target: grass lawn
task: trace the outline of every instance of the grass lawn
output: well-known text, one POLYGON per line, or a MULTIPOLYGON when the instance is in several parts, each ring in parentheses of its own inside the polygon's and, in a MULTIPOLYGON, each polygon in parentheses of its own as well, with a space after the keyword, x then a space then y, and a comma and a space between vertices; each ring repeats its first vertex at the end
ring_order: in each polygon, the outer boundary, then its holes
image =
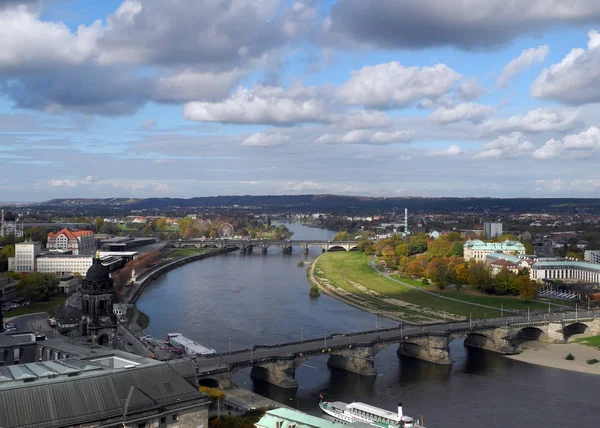
POLYGON ((185 257, 199 254, 203 254, 208 253, 215 250, 214 248, 180 248, 175 250, 168 254, 168 257, 185 257))
POLYGON ((596 336, 594 336, 583 338, 579 338, 575 339, 575 342, 600 349, 600 335, 596 336))
MULTIPOLYGON (((314 273, 320 278, 326 278, 335 286, 340 287, 375 304, 383 310, 387 310, 391 305, 380 298, 368 294, 366 290, 355 287, 351 283, 358 283, 384 296, 439 311, 448 312, 466 317, 481 318, 499 317, 501 313, 500 308, 502 304, 505 309, 526 310, 544 310, 548 306, 542 303, 520 301, 518 298, 480 295, 469 290, 459 291, 454 290, 442 291, 431 289, 437 294, 462 300, 466 303, 440 299, 397 283, 376 273, 369 265, 369 257, 363 253, 357 252, 333 252, 325 254, 319 258, 314 273), (497 311, 468 304, 474 303, 497 307, 497 311)), ((396 278, 409 284, 424 288, 420 281, 396 278)))
POLYGON ((46 312, 51 309, 54 309, 56 306, 64 304, 68 294, 59 294, 49 301, 39 302, 34 303, 28 306, 17 308, 7 312, 3 313, 5 319, 28 314, 42 312, 46 312))

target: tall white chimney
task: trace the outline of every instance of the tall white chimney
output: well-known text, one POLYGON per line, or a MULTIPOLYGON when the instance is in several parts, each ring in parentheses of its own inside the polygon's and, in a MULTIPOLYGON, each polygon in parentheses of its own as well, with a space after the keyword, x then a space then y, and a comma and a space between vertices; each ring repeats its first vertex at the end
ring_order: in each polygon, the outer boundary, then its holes
POLYGON ((400 401, 398 404, 398 417, 401 418, 403 417, 403 411, 402 404, 400 401))
POLYGON ((404 222, 405 234, 408 234, 408 211, 406 207, 405 210, 405 218, 404 222))

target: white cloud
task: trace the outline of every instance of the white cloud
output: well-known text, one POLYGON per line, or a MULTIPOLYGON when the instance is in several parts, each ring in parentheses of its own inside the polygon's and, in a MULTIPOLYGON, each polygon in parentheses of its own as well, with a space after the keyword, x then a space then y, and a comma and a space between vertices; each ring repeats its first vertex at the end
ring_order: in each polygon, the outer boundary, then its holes
POLYGON ((395 143, 404 143, 412 141, 413 134, 411 131, 399 130, 390 132, 362 130, 354 130, 348 132, 345 134, 325 134, 319 137, 315 141, 316 143, 331 144, 341 143, 350 144, 366 144, 383 145, 395 143))
POLYGON ((405 67, 393 60, 393 62, 364 67, 353 73, 352 77, 338 89, 337 94, 342 101, 351 105, 361 105, 377 108, 398 108, 407 107, 425 98, 435 99, 447 93, 461 75, 443 64, 438 64, 432 67, 405 67))
POLYGON ((480 130, 483 134, 488 134, 498 132, 506 132, 515 131, 528 132, 565 131, 573 128, 580 120, 580 111, 575 109, 559 108, 539 108, 528 111, 525 115, 514 115, 508 118, 496 119, 492 119, 481 125, 480 130))
POLYGON ((462 155, 463 153, 462 149, 459 146, 455 145, 451 145, 448 149, 444 150, 445 149, 432 149, 427 152, 426 151, 426 156, 435 157, 452 157, 462 155))
POLYGON ((466 79, 461 82, 457 89, 457 92, 460 98, 465 101, 471 101, 476 99, 480 97, 485 92, 485 88, 479 84, 477 78, 472 77, 466 79))
POLYGON ((580 48, 572 49, 560 63, 552 65, 549 69, 544 70, 536 79, 531 86, 531 95, 536 98, 549 99, 569 104, 578 105, 600 101, 600 65, 600 34, 595 30, 588 33, 589 38, 587 51, 580 48))
POLYGON ((41 22, 37 13, 24 6, 19 6, 15 8, 0 9, 0 40, 2 40, 2 49, 0 49, 0 71, 8 72, 41 71, 62 66, 69 66, 81 64, 95 52, 97 40, 101 35, 103 30, 99 21, 94 22, 90 27, 80 25, 73 34, 66 25, 60 22, 41 22))
POLYGON ((555 193, 562 192, 584 192, 586 193, 600 191, 600 179, 581 179, 565 180, 558 178, 559 179, 543 180, 536 180, 537 191, 547 191, 555 193))
POLYGON ((439 107, 430 115, 431 119, 444 124, 463 121, 478 122, 483 120, 491 116, 494 110, 491 106, 472 103, 465 103, 450 107, 439 107))
POLYGON ((540 148, 533 152, 532 156, 536 159, 552 159, 567 156, 571 158, 578 157, 588 157, 593 153, 600 152, 600 128, 593 126, 584 131, 576 134, 571 134, 566 136, 561 140, 552 139, 548 141, 540 148))
POLYGON ((383 112, 374 110, 359 110, 357 111, 351 111, 334 115, 331 120, 331 122, 345 128, 375 128, 388 127, 392 122, 392 118, 383 112))
POLYGON ((255 147, 269 147, 278 146, 290 141, 291 137, 278 132, 272 133, 266 133, 259 132, 250 135, 244 139, 240 144, 244 146, 255 147))
POLYGON ((397 158, 398 161, 407 161, 412 159, 412 157, 411 156, 403 155, 402 155, 397 158))
POLYGON ((515 158, 530 153, 533 147, 532 143, 526 140, 523 134, 515 132, 508 135, 501 136, 490 142, 484 144, 484 151, 474 155, 474 158, 515 158))
POLYGON ((64 179, 57 179, 55 180, 48 180, 47 184, 54 187, 74 187, 79 183, 77 182, 72 180, 64 179))
POLYGON ((210 122, 269 124, 293 124, 303 122, 326 122, 331 109, 325 102, 323 88, 306 88, 297 86, 287 89, 280 87, 271 87, 259 85, 255 85, 252 89, 240 88, 224 101, 214 102, 192 102, 185 105, 184 114, 185 119, 210 122))
POLYGON ((158 165, 163 165, 174 164, 176 161, 173 159, 155 159, 151 162, 158 165))
POLYGON ((503 69, 501 74, 495 82, 500 86, 507 86, 510 81, 517 75, 535 63, 541 63, 547 55, 549 51, 549 47, 545 45, 538 46, 540 47, 523 50, 520 55, 509 62, 503 69))

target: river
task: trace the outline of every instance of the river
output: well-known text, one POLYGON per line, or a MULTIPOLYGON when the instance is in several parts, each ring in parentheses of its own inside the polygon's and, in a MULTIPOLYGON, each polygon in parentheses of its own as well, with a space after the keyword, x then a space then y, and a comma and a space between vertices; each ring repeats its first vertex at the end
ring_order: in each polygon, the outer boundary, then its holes
MULTIPOLYGON (((360 401, 393 410, 401 400, 406 413, 412 416, 423 415, 427 428, 484 427, 488 428, 565 426, 572 427, 598 427, 600 403, 596 395, 600 389, 600 376, 589 375, 532 365, 507 359, 495 353, 465 348, 457 339, 451 345, 452 366, 441 366, 396 356, 396 345, 386 348, 377 355, 375 361, 378 376, 366 377, 328 368, 325 356, 309 360, 295 372, 299 385, 298 391, 289 391, 251 380, 247 369, 234 374, 234 382, 258 393, 306 412, 319 415, 318 403, 320 393, 328 400, 360 401)), ((249 256, 237 253, 213 257, 186 265, 168 273, 149 286, 138 301, 138 307, 150 316, 151 323, 146 332, 161 339, 169 332, 179 332, 219 351, 244 348, 254 345, 299 340, 301 335, 306 339, 330 334, 372 329, 392 323, 323 295, 316 299, 309 297, 306 269, 296 266, 300 260, 312 260, 321 253, 314 247, 307 256, 297 247, 291 255, 284 255, 280 248, 270 248, 266 256, 257 251, 249 256)), ((294 234, 293 239, 331 239, 336 232, 307 227, 297 223, 284 223, 294 234)))

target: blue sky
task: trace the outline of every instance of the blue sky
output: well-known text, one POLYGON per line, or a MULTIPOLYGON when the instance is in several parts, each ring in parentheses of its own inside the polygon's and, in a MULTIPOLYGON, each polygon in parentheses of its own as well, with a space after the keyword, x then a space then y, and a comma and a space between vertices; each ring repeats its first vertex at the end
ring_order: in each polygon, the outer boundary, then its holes
POLYGON ((599 153, 600 51, 600 2, 589 0, 533 0, 526 2, 511 0, 297 0, 134 0, 93 2, 82 0, 0 0, 0 158, 0 201, 35 201, 61 197, 184 197, 235 194, 290 194, 323 193, 383 196, 597 197, 600 189, 599 153))

